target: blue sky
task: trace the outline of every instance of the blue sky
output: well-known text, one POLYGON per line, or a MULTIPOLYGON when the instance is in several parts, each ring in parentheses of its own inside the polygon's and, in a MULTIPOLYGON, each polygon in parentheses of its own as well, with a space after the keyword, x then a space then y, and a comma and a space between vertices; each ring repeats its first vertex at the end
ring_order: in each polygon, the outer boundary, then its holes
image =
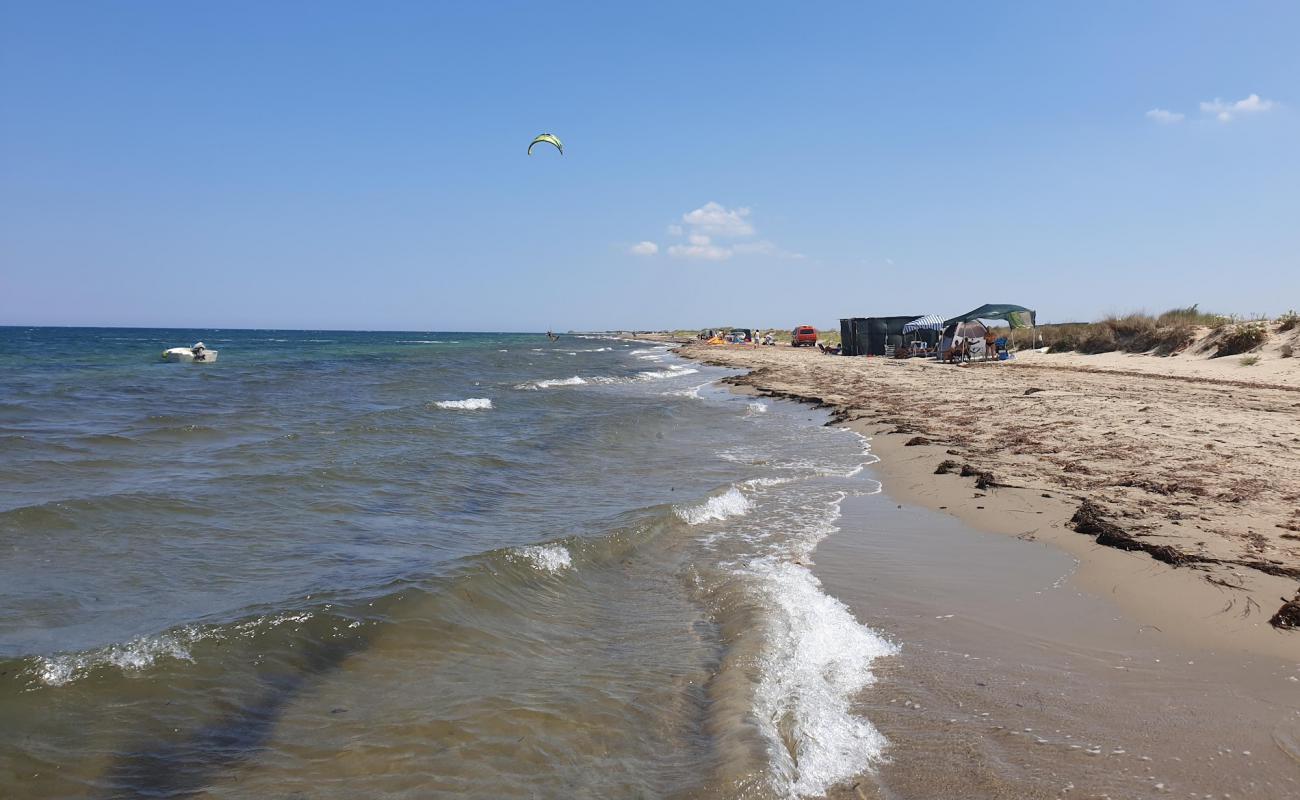
POLYGON ((453 330, 827 324, 847 315, 960 312, 989 301, 1028 304, 1051 322, 1187 304, 1233 313, 1278 313, 1300 302, 1300 4, 1283 2, 897 3, 279 3, 0 2, 0 323, 453 330), (523 150, 543 130, 565 140, 566 154, 523 150))

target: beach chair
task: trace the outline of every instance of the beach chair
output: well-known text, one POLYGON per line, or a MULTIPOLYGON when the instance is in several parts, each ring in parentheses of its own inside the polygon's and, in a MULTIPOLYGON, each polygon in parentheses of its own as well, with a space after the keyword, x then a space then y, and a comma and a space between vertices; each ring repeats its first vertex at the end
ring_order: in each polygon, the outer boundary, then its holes
POLYGON ((1008 341, 1006 337, 997 337, 990 342, 985 356, 986 360, 1005 360, 1007 357, 1007 343, 1008 341))
POLYGON ((894 358, 896 349, 894 345, 885 345, 884 351, 884 358, 894 358))

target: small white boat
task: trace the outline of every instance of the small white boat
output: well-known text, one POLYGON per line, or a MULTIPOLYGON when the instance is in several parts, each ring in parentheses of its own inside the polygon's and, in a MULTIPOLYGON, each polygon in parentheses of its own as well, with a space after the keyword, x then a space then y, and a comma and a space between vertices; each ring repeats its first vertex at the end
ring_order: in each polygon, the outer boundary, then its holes
POLYGON ((219 351, 207 349, 203 342, 198 342, 190 347, 178 347, 167 349, 162 352, 162 360, 170 362, 196 362, 205 363, 216 362, 219 351))

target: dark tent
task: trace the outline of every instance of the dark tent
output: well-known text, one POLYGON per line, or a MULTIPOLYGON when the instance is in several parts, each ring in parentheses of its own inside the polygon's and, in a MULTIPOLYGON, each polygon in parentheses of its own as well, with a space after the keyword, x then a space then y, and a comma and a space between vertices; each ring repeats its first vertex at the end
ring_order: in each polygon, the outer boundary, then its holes
POLYGON ((903 327, 920 315, 911 314, 899 316, 841 319, 841 328, 843 355, 869 355, 884 356, 886 345, 897 347, 903 346, 903 327))
POLYGON ((854 323, 856 320, 852 318, 842 318, 840 322, 841 332, 841 353, 844 355, 857 355, 856 348, 856 338, 854 332, 854 323))

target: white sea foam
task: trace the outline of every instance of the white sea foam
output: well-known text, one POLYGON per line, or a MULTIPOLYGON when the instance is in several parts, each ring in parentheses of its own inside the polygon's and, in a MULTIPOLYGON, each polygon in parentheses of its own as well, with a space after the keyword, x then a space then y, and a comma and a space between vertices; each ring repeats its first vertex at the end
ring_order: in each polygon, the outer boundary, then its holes
POLYGON ((771 638, 760 663, 760 673, 755 695, 755 718, 760 720, 772 757, 773 782, 793 796, 821 796, 833 785, 856 774, 880 757, 886 742, 870 721, 852 714, 852 698, 875 679, 870 667, 876 658, 898 652, 896 647, 856 620, 842 602, 824 593, 817 578, 802 565, 776 559, 755 563, 750 570, 760 577, 770 611, 767 634, 771 638))
POLYGON ((485 410, 493 408, 492 400, 488 398, 470 398, 462 400, 438 401, 434 405, 440 409, 463 410, 485 410))
POLYGON ((875 680, 871 668, 874 659, 897 653, 898 647, 858 622, 844 603, 826 594, 816 576, 804 565, 819 542, 835 531, 845 493, 839 491, 815 518, 802 520, 796 527, 801 532, 771 555, 748 560, 736 567, 738 573, 753 578, 763 606, 768 610, 762 634, 766 640, 759 666, 754 712, 769 746, 772 781, 779 794, 798 797, 821 796, 835 784, 858 773, 880 758, 887 741, 867 719, 852 714, 853 697, 875 680))
POLYGON ((660 371, 643 371, 638 373, 640 380, 652 380, 678 377, 687 375, 697 373, 698 369, 673 365, 669 369, 660 371))
POLYGON ((742 484, 749 487, 761 488, 784 485, 794 482, 800 479, 792 477, 762 477, 745 480, 742 484))
POLYGON ((59 687, 81 678, 98 668, 113 667, 125 672, 138 671, 149 667, 162 658, 192 661, 189 646, 206 636, 198 627, 188 627, 154 636, 141 636, 124 643, 116 643, 100 648, 83 652, 59 654, 36 658, 33 671, 37 679, 48 686, 59 687))
POLYGON ((551 379, 536 381, 530 383, 520 384, 514 387, 518 389, 533 390, 559 386, 583 385, 589 382, 580 376, 572 376, 574 377, 559 379, 551 379))
POLYGON ((564 546, 557 544, 549 544, 545 545, 534 545, 521 547, 514 550, 513 555, 529 562, 537 569, 545 572, 554 573, 570 568, 572 564, 571 554, 564 546))
POLYGON ((423 344, 444 343, 448 343, 444 340, 397 340, 398 343, 414 343, 423 344))
POLYGON ((763 403, 754 401, 747 404, 747 415, 753 415, 766 413, 769 407, 763 403))
POLYGON ((749 512, 753 506, 752 501, 736 487, 732 486, 724 494, 712 496, 700 504, 673 507, 676 515, 690 525, 697 525, 743 515, 749 512))
POLYGON ((686 389, 676 389, 663 392, 663 396, 676 396, 687 397, 695 399, 702 399, 700 392, 706 386, 710 385, 711 381, 686 389))

